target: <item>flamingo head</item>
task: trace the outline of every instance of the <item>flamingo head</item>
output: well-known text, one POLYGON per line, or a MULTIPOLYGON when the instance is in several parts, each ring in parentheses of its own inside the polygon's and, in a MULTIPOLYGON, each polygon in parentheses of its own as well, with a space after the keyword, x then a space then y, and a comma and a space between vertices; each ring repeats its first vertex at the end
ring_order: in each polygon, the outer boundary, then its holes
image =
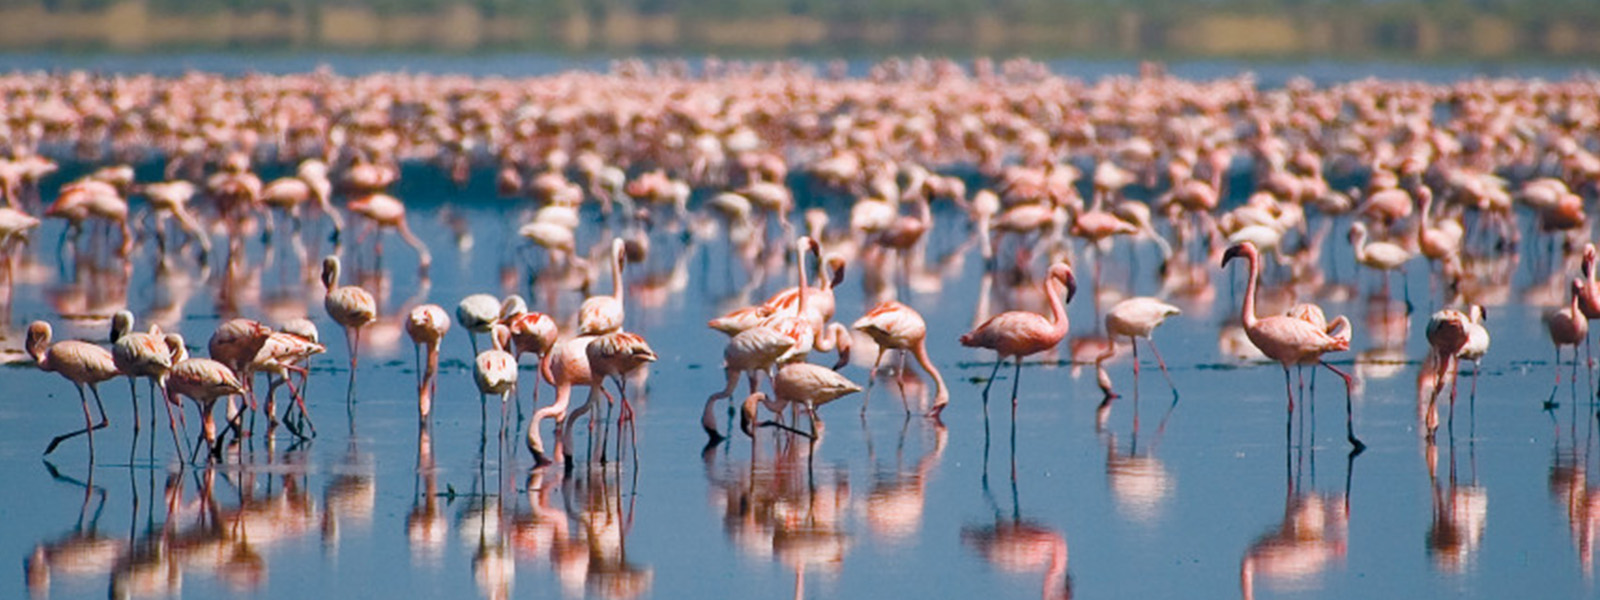
POLYGON ((740 423, 741 430, 748 436, 753 439, 756 426, 757 408, 758 403, 767 401, 765 392, 755 392, 748 396, 743 403, 741 408, 740 423))
POLYGON ((124 309, 116 312, 112 318, 111 322, 110 337, 110 343, 114 344, 132 330, 134 318, 131 312, 124 309))
POLYGON ((1481 305, 1473 304, 1468 307, 1467 313, 1471 322, 1481 324, 1487 321, 1487 313, 1486 308, 1481 305))
POLYGON ((46 321, 34 321, 28 326, 25 342, 25 350, 37 361, 41 360, 52 336, 51 326, 46 321))
POLYGON ((504 322, 508 322, 528 312, 528 308, 525 300, 519 295, 514 294, 508 296, 503 300, 500 311, 498 320, 504 322))
POLYGON ((337 286, 340 269, 340 261, 337 256, 330 255, 324 259, 322 268, 321 279, 325 287, 330 290, 337 286))
POLYGON ((844 280, 847 262, 845 258, 836 254, 829 254, 824 261, 827 269, 831 272, 831 276, 830 287, 838 287, 844 280))
POLYGON ((186 345, 183 338, 178 333, 167 333, 163 338, 166 345, 170 353, 172 363, 176 364, 188 358, 188 353, 186 345))
POLYGON ((1065 289, 1064 297, 1066 302, 1070 302, 1075 295, 1077 287, 1075 276, 1070 265, 1064 262, 1052 266, 1049 272, 1049 276, 1051 280, 1059 282, 1065 289))
POLYGON ((1258 257, 1259 252, 1254 243, 1248 241, 1244 241, 1231 246, 1224 252, 1221 263, 1221 266, 1225 268, 1231 260, 1237 257, 1243 257, 1249 260, 1253 261, 1258 257))

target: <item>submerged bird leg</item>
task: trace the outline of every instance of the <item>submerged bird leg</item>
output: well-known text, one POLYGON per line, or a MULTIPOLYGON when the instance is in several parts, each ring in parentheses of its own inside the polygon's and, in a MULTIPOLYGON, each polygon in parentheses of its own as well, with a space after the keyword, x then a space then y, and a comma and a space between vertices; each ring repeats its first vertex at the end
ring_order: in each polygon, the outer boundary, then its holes
POLYGON ((1319 363, 1342 378, 1346 384, 1347 432, 1347 439, 1353 446, 1351 456, 1357 455, 1367 447, 1355 435, 1353 429, 1353 403, 1352 396, 1353 378, 1347 373, 1320 359, 1319 363))
POLYGON ((995 365, 985 384, 982 394, 983 403, 986 411, 988 402, 990 389, 1004 360, 1004 356, 997 356, 995 365))
POLYGON ((880 346, 874 362, 869 372, 868 382, 863 397, 863 403, 861 409, 861 415, 865 416, 873 389, 883 357, 886 352, 885 348, 880 346))
POLYGON ((1153 341, 1147 338, 1147 343, 1157 360, 1159 369, 1163 375, 1172 391, 1175 399, 1178 395, 1178 392, 1165 364, 1162 356, 1153 341))

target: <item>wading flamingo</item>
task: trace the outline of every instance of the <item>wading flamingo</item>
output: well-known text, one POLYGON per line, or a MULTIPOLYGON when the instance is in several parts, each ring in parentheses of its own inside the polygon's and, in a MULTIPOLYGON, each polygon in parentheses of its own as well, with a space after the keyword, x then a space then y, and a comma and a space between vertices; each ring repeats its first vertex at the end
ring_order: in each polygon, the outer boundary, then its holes
POLYGON ((1008 311, 995 316, 959 338, 962 346, 992 349, 997 352, 997 362, 982 393, 985 409, 987 408, 988 394, 998 370, 1008 356, 1015 361, 1012 398, 1012 417, 1015 418, 1020 371, 1023 358, 1052 348, 1059 344, 1070 328, 1066 307, 1076 293, 1076 282, 1071 266, 1065 263, 1059 263, 1051 266, 1044 288, 1052 313, 1048 319, 1038 314, 1026 311, 1008 311))
MULTIPOLYGON (((926 333, 926 323, 922 316, 913 308, 895 301, 885 301, 876 306, 852 324, 852 328, 868 335, 878 344, 879 350, 869 377, 868 394, 863 400, 862 412, 865 413, 872 383, 875 378, 883 356, 887 350, 896 349, 911 353, 921 367, 934 380, 936 393, 933 405, 928 412, 928 417, 937 419, 949 402, 949 394, 941 374, 928 357, 925 343, 926 333)), ((904 407, 909 415, 909 403, 904 407)), ((902 370, 904 367, 904 359, 902 354, 902 370)))
POLYGON ((325 287, 324 306, 329 316, 345 330, 348 345, 351 371, 350 382, 353 389, 359 353, 361 328, 375 321, 377 310, 376 301, 369 292, 358 286, 339 286, 340 267, 341 263, 337 256, 330 255, 324 259, 321 280, 325 287))
POLYGON ((477 340, 477 335, 490 333, 492 325, 497 321, 501 313, 502 302, 489 294, 480 293, 467 296, 458 303, 455 312, 457 323, 468 332, 468 337, 472 348, 473 356, 478 356, 479 352, 477 340))
POLYGON ((200 414, 202 425, 202 434, 208 445, 212 458, 220 458, 222 449, 212 414, 215 403, 219 398, 245 394, 244 386, 234 371, 218 361, 204 358, 187 358, 180 340, 175 363, 169 373, 167 380, 168 401, 179 406, 181 397, 187 397, 195 401, 200 414))
MULTIPOLYGON (((1111 307, 1104 318, 1105 327, 1111 337, 1123 336, 1128 338, 1132 349, 1134 377, 1136 381, 1140 370, 1137 352, 1137 340, 1144 339, 1156 357, 1160 370, 1176 398, 1179 394, 1171 379, 1160 353, 1151 337, 1154 329, 1162 324, 1167 317, 1181 314, 1181 310, 1177 307, 1150 297, 1137 297, 1124 300, 1111 307)), ((1100 356, 1097 362, 1108 359, 1115 354, 1115 342, 1108 346, 1106 353, 1100 356)))
POLYGON ((1366 447, 1353 433, 1353 403, 1351 397, 1352 379, 1348 374, 1322 360, 1321 355, 1328 352, 1349 350, 1349 338, 1335 337, 1309 321, 1284 315, 1276 315, 1258 319, 1255 313, 1255 296, 1259 285, 1260 255, 1254 244, 1247 241, 1228 247, 1222 258, 1223 268, 1235 257, 1244 257, 1248 262, 1249 273, 1246 291, 1241 309, 1241 318, 1248 338, 1254 346, 1269 358, 1279 362, 1284 369, 1288 411, 1292 414, 1294 406, 1293 393, 1289 375, 1289 366, 1304 364, 1320 364, 1341 377, 1346 384, 1347 428, 1347 439, 1354 446, 1353 454, 1359 454, 1366 447))
MULTIPOLYGON (((1547 330, 1555 348, 1556 358, 1553 368, 1555 376, 1555 386, 1560 387, 1559 365, 1562 346, 1573 346, 1573 363, 1572 374, 1574 386, 1576 384, 1577 354, 1577 345, 1588 338, 1588 320, 1581 308, 1579 297, 1586 285, 1583 279, 1575 278, 1571 284, 1570 300, 1567 306, 1545 313, 1543 317, 1547 330)), ((1546 408, 1553 408, 1556 389, 1553 387, 1550 398, 1546 403, 1546 408)))
POLYGON ((62 442, 78 435, 88 434, 90 462, 94 460, 93 432, 109 425, 96 385, 119 375, 111 352, 99 346, 78 340, 64 340, 51 345, 52 330, 49 324, 43 321, 34 321, 28 328, 24 346, 42 371, 55 372, 75 384, 79 394, 85 420, 85 428, 56 436, 49 444, 44 452, 47 456, 62 442), (92 422, 84 389, 86 385, 92 393, 101 417, 98 425, 92 422))
POLYGON ((819 365, 801 362, 787 364, 780 368, 773 382, 774 392, 778 401, 784 403, 798 403, 805 406, 811 422, 811 440, 816 441, 822 423, 816 412, 817 408, 846 395, 861 391, 861 387, 835 371, 819 365))
POLYGON ((436 381, 441 343, 451 326, 448 317, 443 308, 435 304, 426 304, 417 307, 410 312, 406 324, 406 331, 413 343, 420 373, 418 395, 419 420, 426 423, 431 415, 432 401, 436 391, 436 381), (424 363, 422 351, 426 347, 426 362, 424 363))

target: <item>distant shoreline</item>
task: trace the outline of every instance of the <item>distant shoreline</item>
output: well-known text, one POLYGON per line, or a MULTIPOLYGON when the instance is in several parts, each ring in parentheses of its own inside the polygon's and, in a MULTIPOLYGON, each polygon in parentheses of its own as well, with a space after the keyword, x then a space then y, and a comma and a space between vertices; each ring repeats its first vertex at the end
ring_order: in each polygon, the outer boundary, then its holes
POLYGON ((899 13, 837 10, 820 16, 779 13, 788 3, 764 11, 757 1, 736 13, 686 4, 674 12, 653 13, 616 2, 604 9, 581 2, 540 10, 541 1, 493 11, 491 2, 420 0, 383 3, 400 9, 378 10, 372 2, 317 3, 304 0, 265 1, 259 9, 189 6, 146 0, 87 1, 74 3, 0 1, 0 51, 125 52, 204 51, 367 51, 613 53, 715 53, 759 56, 912 53, 963 55, 1025 53, 1040 56, 1356 59, 1585 61, 1600 57, 1600 6, 1549 0, 1499 12, 1458 3, 1399 0, 1356 5, 1246 2, 1242 0, 1164 4, 1137 2, 1002 3, 1001 9, 983 10, 935 2, 899 13), (51 10, 63 4, 79 8, 51 10))

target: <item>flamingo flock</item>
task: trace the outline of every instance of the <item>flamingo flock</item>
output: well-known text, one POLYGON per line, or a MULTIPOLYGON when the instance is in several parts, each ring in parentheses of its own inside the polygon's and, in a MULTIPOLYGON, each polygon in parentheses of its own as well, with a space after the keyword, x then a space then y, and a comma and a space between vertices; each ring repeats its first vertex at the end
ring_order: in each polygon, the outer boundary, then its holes
POLYGON ((651 369, 713 354, 649 330, 661 309, 716 267, 733 290, 705 313, 723 341, 722 375, 711 380, 699 425, 715 441, 728 435, 717 408, 802 436, 793 421, 803 409, 817 439, 823 407, 861 391, 863 416, 878 379, 893 378, 905 412, 937 420, 966 405, 983 406, 1008 359, 1015 420, 1025 360, 1095 366, 1106 398, 1119 396, 1107 366, 1129 348, 1137 386, 1143 340, 1176 399, 1186 366, 1170 369, 1155 344, 1157 328, 1212 303, 1235 258, 1249 266, 1235 321, 1224 323, 1219 352, 1278 364, 1284 371, 1287 411, 1309 402, 1289 371, 1329 370, 1346 383, 1346 441, 1358 453, 1356 401, 1362 381, 1403 357, 1416 307, 1438 312, 1427 329, 1435 391, 1489 351, 1484 308, 1506 303, 1520 264, 1538 275, 1524 295, 1552 309, 1546 319, 1559 387, 1565 347, 1588 346, 1587 321, 1600 313, 1587 206, 1600 190, 1600 140, 1586 124, 1600 120, 1591 83, 1479 79, 1435 86, 1369 80, 1321 87, 1302 80, 1265 88, 1249 76, 1192 82, 1156 72, 1085 83, 1026 60, 971 64, 919 59, 883 62, 862 79, 828 77, 802 64, 709 64, 692 77, 679 64, 620 61, 612 74, 566 73, 522 80, 408 75, 218 77, 0 76, 17 100, 0 108, 17 127, 1 160, 0 254, 6 283, 52 250, 69 276, 51 300, 64 320, 112 319, 111 347, 51 338, 48 324, 29 325, 26 353, 78 387, 86 424, 49 445, 110 426, 88 411, 100 383, 117 376, 148 379, 170 408, 196 403, 213 457, 226 434, 248 435, 255 410, 298 437, 315 435, 306 389, 323 346, 317 324, 344 329, 352 405, 361 355, 385 352, 406 335, 416 346, 418 420, 425 428, 439 412, 441 370, 468 364, 481 394, 500 396, 504 422, 533 398, 524 443, 540 465, 571 456, 574 425, 632 427, 643 413, 651 369), (462 187, 479 171, 493 170, 507 245, 473 251, 482 233, 411 186, 426 162, 462 187), (449 301, 431 292, 433 270, 444 268, 496 273, 500 288, 455 299, 455 324, 472 353, 451 361, 449 301), (212 286, 224 324, 210 339, 209 359, 189 358, 177 330, 189 298, 212 286), (163 288, 135 332, 129 298, 135 270, 163 288), (975 304, 970 330, 918 313, 954 301, 975 304), (942 348, 981 358, 989 376, 951 377, 942 348), (933 383, 932 402, 915 407, 905 390, 912 360, 933 383), (33 248, 38 230, 61 219, 55 248, 33 248), (396 284, 390 272, 414 259, 420 285, 396 284), (1425 269, 1430 291, 1418 302, 1405 274, 1425 269), (69 181, 54 181, 60 162, 96 167, 69 181), (382 252, 388 229, 413 249, 396 258, 382 252), (1367 306, 1364 316, 1326 318, 1322 306, 1367 306), (976 294, 946 286, 972 270, 981 274, 976 294), (720 268, 691 258, 707 247, 727 248, 720 268), (523 354, 536 356, 533 382, 519 381, 523 354), (224 431, 211 424, 211 405, 227 405, 224 431), (103 126, 105 103, 121 108, 116 127, 103 126), (436 260, 424 237, 454 242, 436 260), (274 392, 288 386, 291 409, 277 412, 274 392), (307 284, 324 299, 320 313, 305 303, 307 284), (556 450, 545 447, 544 421, 553 421, 556 450), (1378 272, 1382 282, 1363 282, 1355 268, 1378 272), (1075 331, 1068 312, 1093 313, 1075 331), (254 375, 269 378, 262 404, 254 375))

